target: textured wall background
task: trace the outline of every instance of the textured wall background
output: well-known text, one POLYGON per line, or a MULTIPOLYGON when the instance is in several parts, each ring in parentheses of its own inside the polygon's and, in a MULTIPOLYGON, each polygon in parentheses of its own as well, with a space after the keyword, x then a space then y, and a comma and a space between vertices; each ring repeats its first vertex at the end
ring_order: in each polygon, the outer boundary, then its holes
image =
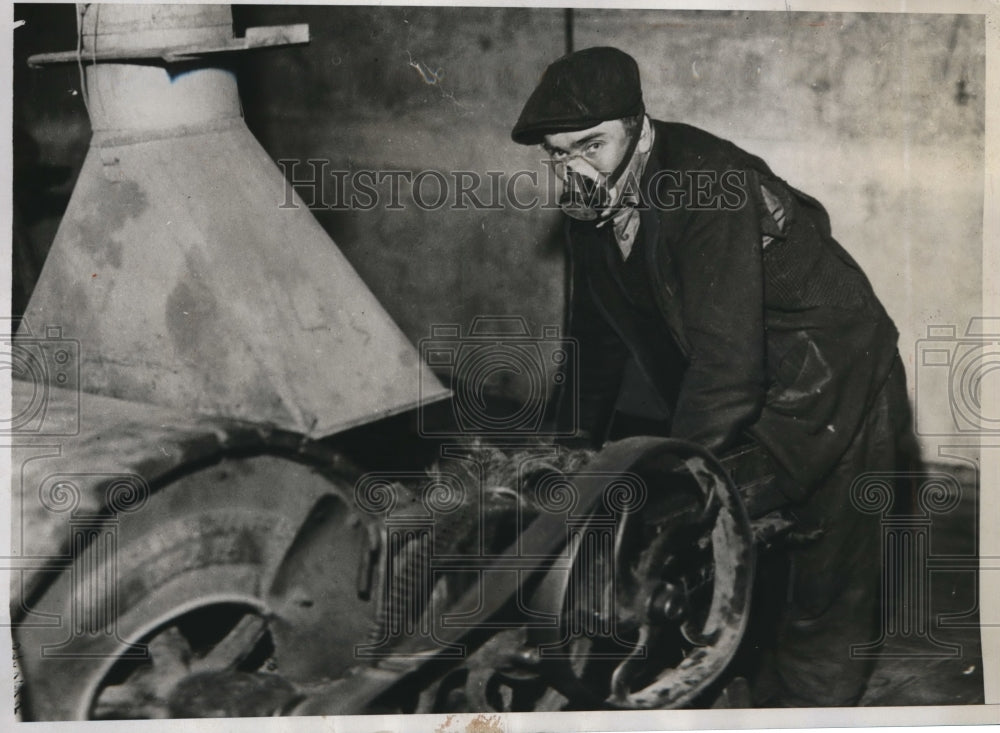
MULTIPOLYGON (((326 158, 335 170, 437 170, 449 175, 454 170, 513 172, 521 168, 538 169, 537 154, 509 142, 508 131, 525 95, 548 60, 563 50, 563 12, 508 9, 380 8, 251 8, 241 14, 252 24, 309 21, 315 39, 309 48, 245 59, 242 78, 253 80, 253 90, 243 95, 249 124, 275 158, 326 158)), ((557 214, 534 211, 424 211, 410 204, 409 188, 403 184, 403 211, 316 212, 318 217, 413 340, 426 335, 431 322, 467 322, 476 314, 523 314, 533 322, 559 322, 562 303, 562 259, 557 214)), ((436 199, 435 183, 428 180, 423 190, 428 200, 436 199)))
MULTIPOLYGON (((780 176, 821 200, 830 211, 835 235, 863 265, 902 333, 900 347, 913 379, 914 344, 930 323, 964 323, 980 311, 984 116, 984 22, 978 16, 576 10, 573 20, 575 46, 617 44, 638 58, 649 110, 655 117, 697 124, 762 156, 780 176)), ((562 10, 248 6, 234 9, 237 26, 309 22, 313 40, 308 46, 243 56, 237 66, 247 121, 273 158, 328 159, 333 170, 367 169, 504 171, 540 170, 538 152, 509 142, 508 131, 544 66, 565 51, 565 16, 562 10)), ((401 211, 317 211, 318 218, 412 340, 424 338, 434 322, 466 323, 478 314, 524 314, 532 328, 561 321, 563 269, 558 212, 534 210, 422 211, 410 205, 401 211)), ((29 22, 15 33, 16 200, 18 207, 15 307, 50 242, 90 137, 75 66, 26 70, 23 60, 29 53, 75 48, 72 8, 19 5, 14 15, 29 22)), ((523 386, 514 381, 500 387, 516 394, 523 386)))

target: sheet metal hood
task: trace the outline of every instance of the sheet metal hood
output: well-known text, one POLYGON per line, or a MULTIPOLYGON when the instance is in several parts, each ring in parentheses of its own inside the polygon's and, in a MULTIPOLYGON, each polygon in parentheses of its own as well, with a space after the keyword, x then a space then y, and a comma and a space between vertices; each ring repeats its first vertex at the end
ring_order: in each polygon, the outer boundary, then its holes
POLYGON ((284 176, 246 127, 241 115, 236 80, 229 71, 211 66, 211 54, 177 68, 162 62, 163 37, 190 50, 177 35, 177 28, 197 28, 197 9, 207 9, 206 24, 219 26, 219 6, 161 5, 90 5, 101 9, 97 20, 83 21, 83 60, 97 38, 124 35, 137 50, 149 45, 160 49, 160 63, 95 62, 86 67, 88 109, 94 134, 80 175, 24 319, 36 333, 50 325, 62 326, 62 337, 80 340, 80 382, 84 391, 209 414, 271 424, 318 438, 449 395, 300 199, 290 192, 284 176), (135 37, 146 28, 155 37, 150 45, 135 37))

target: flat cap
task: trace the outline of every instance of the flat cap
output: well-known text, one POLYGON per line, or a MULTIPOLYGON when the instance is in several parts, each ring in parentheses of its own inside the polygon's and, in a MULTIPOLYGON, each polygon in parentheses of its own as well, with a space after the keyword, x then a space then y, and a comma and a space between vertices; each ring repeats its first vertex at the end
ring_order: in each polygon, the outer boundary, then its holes
POLYGON ((587 129, 603 122, 643 114, 644 108, 638 66, 632 57, 619 49, 608 47, 592 47, 563 56, 549 66, 526 103, 511 133, 513 141, 526 145, 540 144, 547 134, 587 129))

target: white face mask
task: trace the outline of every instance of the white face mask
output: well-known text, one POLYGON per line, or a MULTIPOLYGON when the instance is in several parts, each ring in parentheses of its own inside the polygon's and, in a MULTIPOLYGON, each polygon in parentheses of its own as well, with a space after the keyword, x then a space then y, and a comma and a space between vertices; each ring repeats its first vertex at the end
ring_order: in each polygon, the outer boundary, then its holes
POLYGON ((609 216, 614 213, 614 206, 617 202, 619 194, 617 185, 635 156, 641 130, 633 135, 623 159, 610 175, 598 171, 587 161, 579 157, 571 158, 570 162, 564 163, 563 176, 564 189, 559 204, 564 213, 572 218, 583 221, 592 221, 609 216))
POLYGON ((563 178, 563 192, 559 202, 560 208, 569 216, 580 221, 592 221, 605 216, 615 199, 615 192, 608 185, 608 175, 597 171, 586 161, 576 160, 571 168, 567 165, 563 178))

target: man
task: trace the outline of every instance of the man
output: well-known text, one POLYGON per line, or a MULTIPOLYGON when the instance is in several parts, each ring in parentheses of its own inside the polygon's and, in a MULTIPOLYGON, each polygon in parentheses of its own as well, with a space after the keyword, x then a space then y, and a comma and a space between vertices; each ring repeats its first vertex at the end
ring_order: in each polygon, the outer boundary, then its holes
POLYGON ((773 475, 779 499, 804 531, 818 530, 820 540, 791 551, 789 577, 775 644, 755 680, 755 703, 762 705, 854 705, 862 697, 871 662, 851 659, 849 648, 878 639, 880 533, 877 518, 857 511, 850 501, 851 484, 866 471, 892 471, 914 456, 904 372, 896 349, 897 331, 858 265, 832 237, 827 215, 820 203, 776 177, 761 159, 709 133, 687 125, 653 121, 646 116, 636 61, 616 48, 591 48, 562 57, 547 68, 511 133, 515 142, 543 147, 563 181, 571 275, 569 333, 580 341, 579 403, 561 411, 579 422, 578 436, 597 447, 607 439, 638 433, 660 433, 700 443, 720 456, 735 454, 735 474, 750 480, 773 475))

